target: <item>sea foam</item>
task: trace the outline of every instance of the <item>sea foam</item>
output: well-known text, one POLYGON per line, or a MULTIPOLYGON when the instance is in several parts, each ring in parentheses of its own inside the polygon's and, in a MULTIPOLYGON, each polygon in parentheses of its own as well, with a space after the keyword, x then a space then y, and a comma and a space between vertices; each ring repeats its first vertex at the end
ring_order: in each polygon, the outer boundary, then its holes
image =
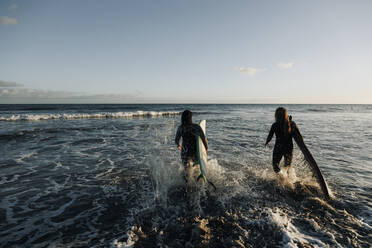
POLYGON ((18 114, 0 117, 0 121, 28 121, 51 120, 57 120, 61 119, 65 120, 78 119, 94 119, 117 118, 135 118, 146 117, 150 118, 155 117, 171 116, 175 116, 181 113, 177 111, 166 111, 162 112, 150 111, 137 111, 135 112, 118 112, 84 113, 77 113, 65 114, 67 113, 59 114, 60 113, 52 114, 18 114))

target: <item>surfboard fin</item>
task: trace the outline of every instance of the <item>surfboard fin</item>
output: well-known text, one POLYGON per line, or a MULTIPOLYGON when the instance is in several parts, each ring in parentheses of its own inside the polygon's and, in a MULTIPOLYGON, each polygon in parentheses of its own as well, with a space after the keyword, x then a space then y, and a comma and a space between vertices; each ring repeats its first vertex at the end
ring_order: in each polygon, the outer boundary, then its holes
POLYGON ((201 174, 197 177, 196 181, 199 181, 199 179, 203 179, 205 183, 207 181, 204 175, 202 174, 201 174))
POLYGON ((206 181, 208 184, 212 186, 215 191, 217 190, 216 186, 210 181, 206 179, 204 175, 200 174, 197 178, 196 181, 200 181, 198 180, 203 179, 205 183, 206 181))
POLYGON ((214 189, 216 192, 217 188, 216 187, 212 182, 208 181, 208 182, 214 189))

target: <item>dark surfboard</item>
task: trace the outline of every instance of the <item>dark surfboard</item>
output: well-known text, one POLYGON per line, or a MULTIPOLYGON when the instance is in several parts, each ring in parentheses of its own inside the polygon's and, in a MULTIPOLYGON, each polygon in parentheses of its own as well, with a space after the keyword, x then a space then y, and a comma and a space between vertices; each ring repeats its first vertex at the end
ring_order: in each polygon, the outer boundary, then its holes
POLYGON ((293 133, 293 137, 297 145, 300 149, 304 156, 306 161, 309 163, 320 187, 325 196, 328 198, 330 197, 328 188, 323 176, 315 160, 305 144, 301 134, 297 128, 295 128, 293 133))

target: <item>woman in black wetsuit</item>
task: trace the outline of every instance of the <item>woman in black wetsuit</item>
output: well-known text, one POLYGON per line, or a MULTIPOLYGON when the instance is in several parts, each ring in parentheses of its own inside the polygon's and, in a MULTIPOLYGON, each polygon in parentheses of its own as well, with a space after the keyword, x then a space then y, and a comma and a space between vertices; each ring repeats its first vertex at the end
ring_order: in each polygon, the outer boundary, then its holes
POLYGON ((208 143, 203 131, 199 125, 192 123, 192 112, 186 109, 182 114, 181 121, 181 125, 178 127, 175 139, 175 142, 179 150, 181 150, 181 157, 185 170, 187 166, 189 166, 190 162, 197 163, 197 137, 200 136, 205 147, 206 151, 208 151, 208 143), (182 147, 180 144, 180 139, 182 136, 182 147))
POLYGON ((298 128, 296 124, 291 119, 288 115, 288 113, 286 109, 282 107, 278 107, 275 112, 275 123, 272 124, 269 134, 266 141, 265 145, 266 147, 272 138, 275 132, 276 137, 275 146, 274 146, 272 163, 274 171, 277 173, 280 171, 279 164, 284 155, 284 165, 287 166, 291 165, 293 154, 293 142, 292 140, 293 134, 298 128))

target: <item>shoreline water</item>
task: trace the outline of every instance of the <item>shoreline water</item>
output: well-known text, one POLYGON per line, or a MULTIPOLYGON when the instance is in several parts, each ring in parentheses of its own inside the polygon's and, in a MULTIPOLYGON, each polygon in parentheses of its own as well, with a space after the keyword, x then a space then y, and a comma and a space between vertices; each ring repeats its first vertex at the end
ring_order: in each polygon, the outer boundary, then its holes
POLYGON ((290 247, 303 246, 332 246, 367 247, 371 244, 372 174, 370 170, 372 163, 369 150, 372 144, 372 105, 287 105, 320 167, 334 195, 333 200, 325 201, 310 180, 306 181, 308 171, 300 153, 295 149, 294 172, 289 181, 278 181, 271 169, 271 151, 262 148, 277 105, 206 104, 108 105, 69 105, 64 104, 38 110, 34 105, 28 110, 20 106, 0 105, 0 118, 13 114, 44 114, 52 116, 57 111, 61 114, 90 114, 146 111, 161 112, 180 112, 189 107, 194 113, 194 122, 207 118, 207 134, 210 146, 209 174, 219 190, 215 193, 201 190, 196 195, 196 208, 188 210, 182 186, 180 158, 173 141, 176 127, 180 122, 180 115, 148 115, 138 118, 95 118, 51 119, 32 121, 0 121, 0 154, 7 154, 0 159, 0 221, 0 247, 13 245, 42 247, 52 244, 56 245, 125 247, 157 244, 161 246, 197 246, 203 245, 207 247, 241 245, 250 246, 261 245, 290 247))

